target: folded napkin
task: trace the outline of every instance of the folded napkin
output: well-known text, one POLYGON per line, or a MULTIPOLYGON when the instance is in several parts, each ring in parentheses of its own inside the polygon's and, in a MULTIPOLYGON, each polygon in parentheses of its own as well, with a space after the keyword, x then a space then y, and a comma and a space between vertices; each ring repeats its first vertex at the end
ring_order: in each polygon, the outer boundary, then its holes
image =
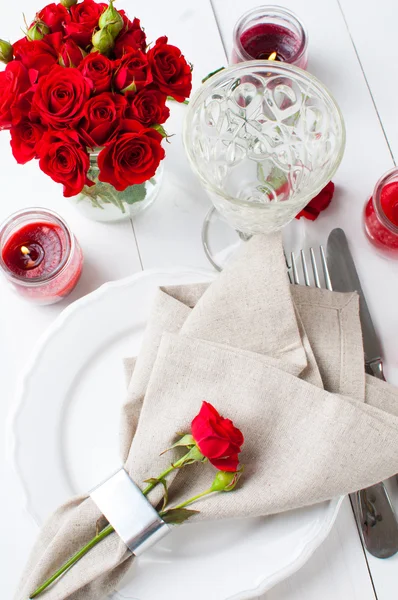
MULTIPOLYGON (((159 289, 140 353, 136 361, 128 363, 131 378, 122 417, 121 444, 125 468, 138 485, 168 466, 172 457, 159 454, 172 443, 176 432, 187 431, 203 400, 209 401, 243 431, 245 438, 241 459, 246 468, 238 487, 232 493, 215 495, 194 505, 200 512, 193 520, 268 515, 316 503, 369 486, 398 472, 398 391, 384 382, 374 380, 364 375, 362 339, 357 294, 344 294, 288 285, 280 235, 257 236, 245 244, 235 262, 211 284, 159 289)), ((17 594, 17 600, 27 600, 29 594, 93 536, 100 512, 90 498, 83 496, 71 500, 58 509, 42 530, 17 594)), ((100 600, 115 588, 134 559, 117 534, 112 534, 93 549, 42 596, 46 600, 100 600)), ((174 475, 170 487, 171 505, 207 488, 214 475, 211 465, 192 465, 174 475)), ((156 488, 149 497, 154 506, 160 500, 161 490, 156 488)))

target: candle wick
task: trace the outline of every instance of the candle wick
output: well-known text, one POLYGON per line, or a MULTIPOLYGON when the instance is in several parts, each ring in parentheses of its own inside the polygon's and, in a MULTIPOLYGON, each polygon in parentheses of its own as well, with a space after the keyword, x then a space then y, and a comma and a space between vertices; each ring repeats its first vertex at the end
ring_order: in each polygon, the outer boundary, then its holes
POLYGON ((28 255, 30 254, 30 250, 26 246, 22 246, 20 249, 22 254, 24 255, 28 255))

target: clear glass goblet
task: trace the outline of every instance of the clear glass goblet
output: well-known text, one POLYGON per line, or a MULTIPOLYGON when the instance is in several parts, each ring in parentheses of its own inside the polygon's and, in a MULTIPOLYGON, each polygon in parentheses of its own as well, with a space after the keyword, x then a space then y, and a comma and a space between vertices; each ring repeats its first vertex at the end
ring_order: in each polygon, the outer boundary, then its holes
POLYGON ((184 144, 191 165, 211 199, 214 207, 206 217, 203 230, 203 241, 206 253, 214 266, 220 270, 220 256, 215 256, 211 249, 212 243, 220 234, 219 217, 238 232, 242 240, 258 233, 267 234, 285 227, 332 178, 342 159, 345 145, 345 130, 342 114, 334 98, 320 81, 308 73, 290 64, 255 60, 234 65, 213 76, 202 85, 190 101, 184 125, 184 144))

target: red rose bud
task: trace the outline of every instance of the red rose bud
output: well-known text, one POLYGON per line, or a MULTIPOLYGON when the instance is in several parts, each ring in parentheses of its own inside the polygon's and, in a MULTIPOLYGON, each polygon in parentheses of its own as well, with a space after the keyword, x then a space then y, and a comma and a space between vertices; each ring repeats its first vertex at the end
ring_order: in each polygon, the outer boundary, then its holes
POLYGON ((122 17, 118 11, 114 8, 113 4, 113 0, 110 0, 110 4, 108 8, 103 12, 99 20, 99 25, 100 29, 108 28, 108 30, 115 39, 124 27, 124 21, 122 17))
POLYGON ((52 31, 50 29, 44 22, 38 21, 31 26, 27 32, 27 38, 31 41, 37 41, 41 40, 52 31))
POLYGON ((92 38, 93 52, 97 51, 102 54, 107 55, 113 48, 115 44, 113 35, 112 34, 107 26, 95 32, 92 38))
POLYGON ((210 488, 212 492, 228 492, 233 490, 236 486, 242 474, 243 469, 235 472, 231 472, 219 471, 216 476, 210 488))
POLYGON ((60 0, 60 2, 64 7, 69 8, 77 3, 78 0, 60 0))
POLYGON ((212 405, 207 402, 203 402, 201 409, 199 413, 192 422, 191 428, 192 434, 201 452, 215 467, 221 471, 236 472, 239 464, 239 459, 238 455, 244 442, 244 438, 240 430, 234 426, 231 420, 222 417, 212 405))
POLYGON ((75 68, 79 66, 86 55, 86 52, 79 47, 73 40, 69 39, 63 44, 60 50, 59 59, 59 64, 64 67, 71 67, 75 68))
POLYGON ((13 60, 13 48, 11 44, 5 41, 0 39, 0 61, 7 64, 8 63, 13 60))

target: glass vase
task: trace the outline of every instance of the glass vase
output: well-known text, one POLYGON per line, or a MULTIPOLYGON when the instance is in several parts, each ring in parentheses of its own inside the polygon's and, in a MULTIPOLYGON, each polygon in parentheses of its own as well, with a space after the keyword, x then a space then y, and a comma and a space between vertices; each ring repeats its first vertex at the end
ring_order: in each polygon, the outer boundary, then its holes
POLYGON ((95 183, 92 187, 85 186, 80 194, 70 199, 82 215, 91 220, 99 222, 117 222, 127 220, 149 207, 155 200, 159 192, 163 174, 163 165, 160 164, 154 176, 149 180, 143 183, 130 186, 122 192, 118 191, 110 184, 99 181, 99 169, 97 160, 99 152, 90 154, 90 168, 88 174, 88 178, 95 183))

